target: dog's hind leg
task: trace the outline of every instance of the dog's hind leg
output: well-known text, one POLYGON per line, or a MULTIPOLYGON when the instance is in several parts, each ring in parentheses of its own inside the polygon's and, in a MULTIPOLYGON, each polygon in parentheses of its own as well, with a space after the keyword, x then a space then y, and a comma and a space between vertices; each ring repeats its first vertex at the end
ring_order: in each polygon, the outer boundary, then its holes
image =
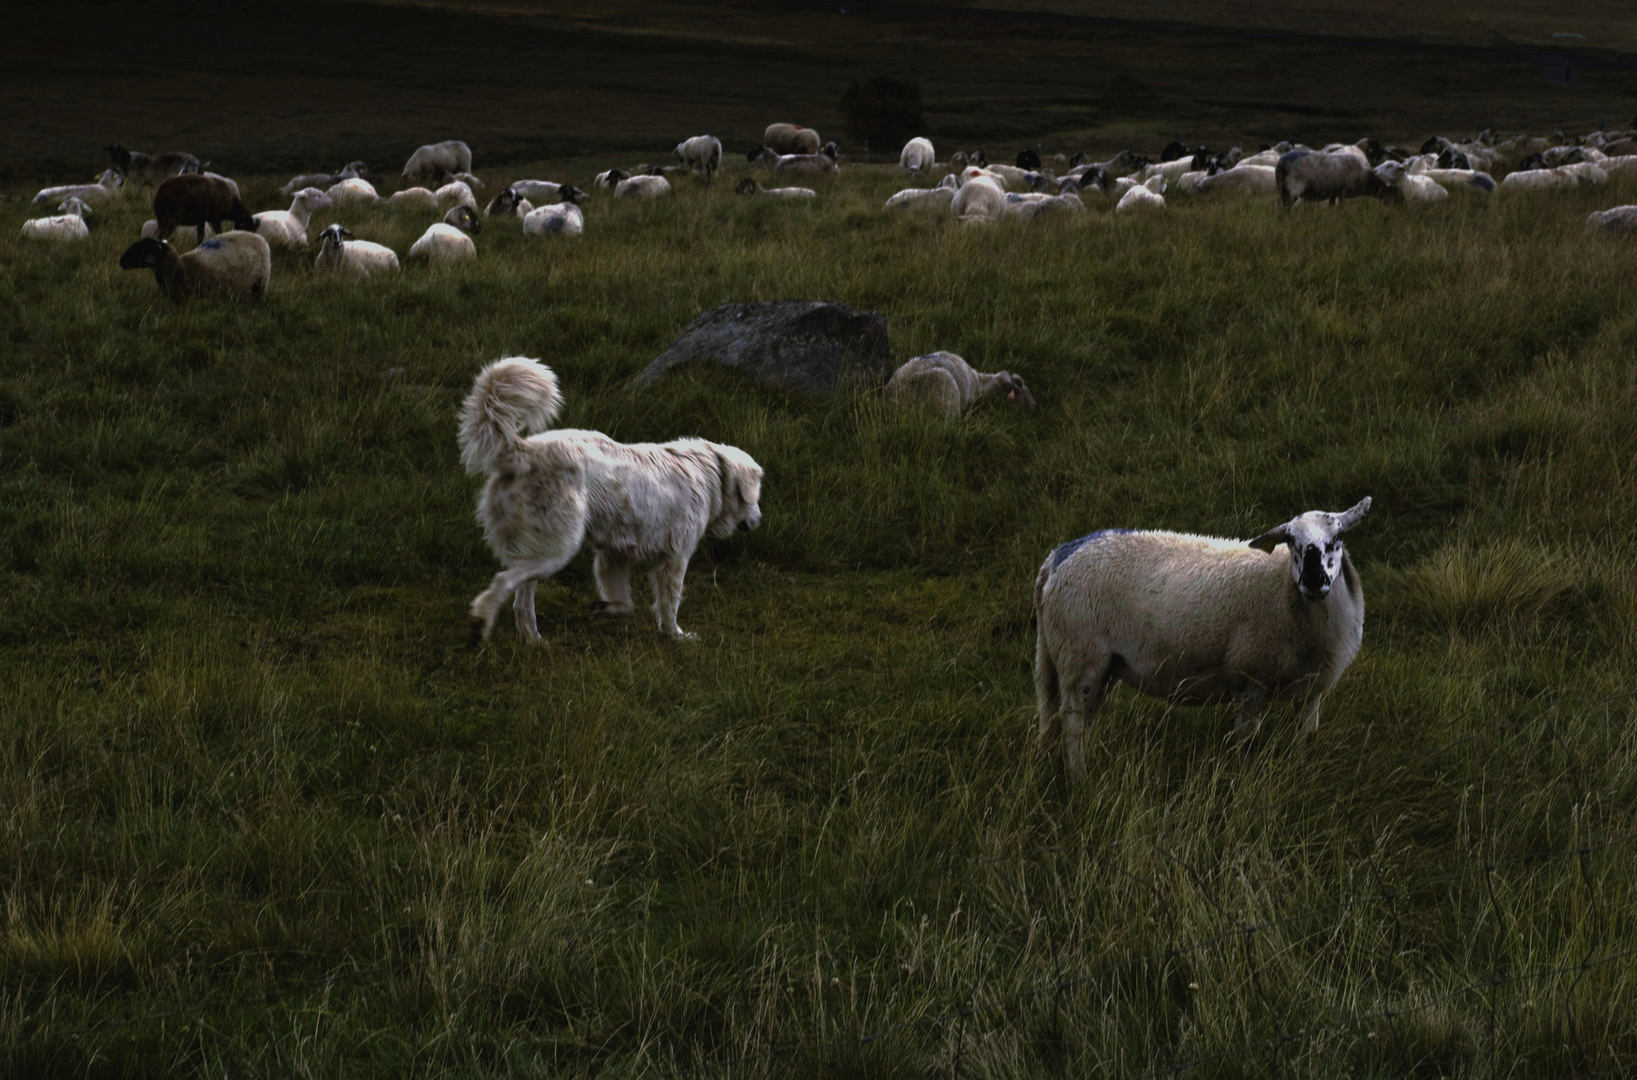
POLYGON ((677 612, 682 598, 685 573, 688 561, 688 555, 673 553, 661 560, 650 572, 650 580, 655 593, 654 610, 657 615, 661 632, 677 640, 693 640, 697 635, 682 630, 677 623, 677 612))
MULTIPOLYGON (((577 551, 577 547, 550 557, 519 563, 495 575, 489 588, 474 599, 470 608, 472 636, 475 645, 488 637, 500 607, 526 585, 529 592, 527 603, 530 627, 534 625, 533 612, 533 583, 539 579, 550 577, 567 565, 577 551)), ((532 640, 538 640, 537 630, 532 640)), ((522 616, 519 611, 520 630, 522 616)))
POLYGON ((630 615, 634 609, 631 592, 630 575, 631 564, 628 560, 616 554, 600 549, 595 554, 594 570, 602 603, 601 612, 612 615, 630 615))

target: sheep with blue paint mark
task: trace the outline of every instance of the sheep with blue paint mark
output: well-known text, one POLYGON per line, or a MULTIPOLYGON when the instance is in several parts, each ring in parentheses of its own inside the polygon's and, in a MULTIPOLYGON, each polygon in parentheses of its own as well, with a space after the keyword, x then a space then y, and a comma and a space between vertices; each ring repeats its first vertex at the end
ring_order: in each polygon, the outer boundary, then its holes
POLYGON ((1355 658, 1363 638, 1364 600, 1361 582, 1339 537, 1360 521, 1371 505, 1369 497, 1341 513, 1309 511, 1249 541, 1158 531, 1104 530, 1060 546, 1049 555, 1036 576, 1035 607, 1038 630, 1035 675, 1041 747, 1061 743, 1068 779, 1076 781, 1084 774, 1086 733, 1116 681, 1173 704, 1195 706, 1233 701, 1237 707, 1236 735, 1243 746, 1256 736, 1267 701, 1295 701, 1301 731, 1315 733, 1321 699, 1355 658))

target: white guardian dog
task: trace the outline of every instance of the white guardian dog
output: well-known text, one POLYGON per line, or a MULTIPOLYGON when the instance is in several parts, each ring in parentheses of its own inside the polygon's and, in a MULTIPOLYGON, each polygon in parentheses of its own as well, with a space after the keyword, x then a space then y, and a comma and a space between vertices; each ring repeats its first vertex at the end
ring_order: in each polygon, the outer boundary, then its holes
POLYGON ((518 630, 530 642, 540 643, 534 604, 536 582, 560 571, 588 541, 595 550, 595 572, 605 612, 623 615, 632 613, 631 568, 648 567, 660 631, 676 639, 693 638, 676 624, 687 563, 704 536, 724 537, 759 526, 762 468, 741 449, 700 439, 682 439, 662 444, 622 444, 597 431, 546 430, 559 414, 562 402, 555 373, 535 359, 516 357, 496 360, 480 372, 462 409, 459 445, 467 473, 488 476, 476 516, 504 568, 470 606, 474 644, 487 638, 501 606, 510 597, 518 630))

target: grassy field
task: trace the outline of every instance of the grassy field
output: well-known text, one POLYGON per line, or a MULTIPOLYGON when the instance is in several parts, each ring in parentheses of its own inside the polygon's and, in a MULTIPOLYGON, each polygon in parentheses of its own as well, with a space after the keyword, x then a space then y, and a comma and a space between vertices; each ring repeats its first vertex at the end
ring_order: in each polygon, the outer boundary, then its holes
MULTIPOLYGON (((547 243, 491 222, 472 264, 362 284, 315 278, 309 256, 279 254, 264 303, 170 305, 116 260, 148 212, 137 197, 100 216, 90 242, 58 248, 0 239, 0 871, 0 1073, 21 1076, 646 1076, 701 1067, 718 1076, 1589 1075, 1637 1062, 1637 735, 1636 316, 1630 245, 1583 234, 1585 212, 1637 198, 1634 188, 1301 212, 1176 200, 1164 216, 983 228, 881 214, 894 174, 860 167, 827 182, 811 205, 739 200, 726 182, 644 205, 592 199, 583 240, 547 243), (1230 710, 1173 710, 1119 691, 1096 723, 1085 784, 1071 791, 1033 744, 1031 581, 1050 547, 1101 526, 1147 526, 1251 536, 1308 508, 1340 509, 1368 493, 1376 509, 1348 539, 1370 605, 1364 651, 1331 696, 1310 746, 1275 709, 1253 757, 1230 752, 1230 710), (564 379, 566 423, 633 440, 695 434, 741 445, 767 468, 761 530, 700 549, 680 616, 696 643, 661 641, 648 618, 597 619, 587 557, 539 591, 545 651, 524 648, 505 619, 486 649, 467 649, 465 608, 496 568, 472 519, 475 489, 456 462, 454 412, 481 364, 509 353, 542 357, 564 379), (790 398, 723 375, 693 374, 644 393, 625 386, 697 313, 721 302, 817 296, 887 313, 897 359, 940 348, 1024 374, 1042 407, 1036 421, 994 406, 955 422, 893 411, 874 392, 825 402, 790 398)), ((355 233, 405 250, 427 221, 380 211, 345 215, 355 233)), ((515 172, 587 181, 602 158, 538 162, 515 172)), ((240 176, 253 209, 278 206, 277 177, 240 176)), ((15 238, 24 207, 0 203, 0 236, 15 238)))

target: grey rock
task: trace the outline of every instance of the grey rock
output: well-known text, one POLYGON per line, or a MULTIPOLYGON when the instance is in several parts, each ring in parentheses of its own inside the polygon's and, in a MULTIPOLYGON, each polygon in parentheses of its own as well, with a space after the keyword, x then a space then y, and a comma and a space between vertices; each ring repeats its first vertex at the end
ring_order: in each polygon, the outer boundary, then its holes
POLYGON ((707 311, 694 320, 673 343, 636 378, 638 384, 654 383, 679 364, 712 360, 767 384, 812 395, 829 396, 852 386, 883 382, 893 370, 885 315, 875 312, 858 312, 843 305, 819 301, 782 301, 778 302, 729 304, 707 311))

